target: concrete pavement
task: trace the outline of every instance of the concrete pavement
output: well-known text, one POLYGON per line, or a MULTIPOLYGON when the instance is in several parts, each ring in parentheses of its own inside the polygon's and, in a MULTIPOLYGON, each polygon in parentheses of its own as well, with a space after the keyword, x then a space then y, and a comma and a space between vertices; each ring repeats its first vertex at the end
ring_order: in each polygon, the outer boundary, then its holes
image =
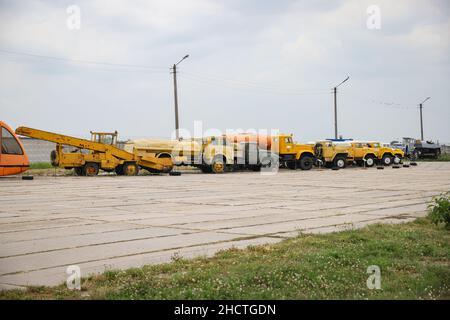
POLYGON ((209 255, 221 249, 276 242, 303 232, 328 232, 358 227, 377 222, 395 223, 408 221, 426 214, 426 203, 433 195, 450 190, 450 162, 421 163, 416 167, 384 170, 353 168, 338 171, 326 170, 297 171, 283 170, 273 177, 251 172, 220 174, 184 174, 180 176, 147 176, 129 177, 101 176, 92 178, 82 177, 37 177, 32 181, 3 177, 0 182, 0 289, 29 285, 56 285, 65 281, 67 265, 79 265, 83 276, 111 269, 135 267, 150 263, 167 262, 176 254, 186 257, 209 255))

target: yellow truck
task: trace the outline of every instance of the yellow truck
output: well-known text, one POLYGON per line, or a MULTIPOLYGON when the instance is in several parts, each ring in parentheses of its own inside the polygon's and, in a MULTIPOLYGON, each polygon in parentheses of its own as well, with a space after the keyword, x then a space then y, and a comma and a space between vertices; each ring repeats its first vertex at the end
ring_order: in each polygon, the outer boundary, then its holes
POLYGON ((367 146, 372 149, 376 156, 377 161, 381 164, 387 166, 391 165, 393 163, 397 164, 402 162, 402 160, 404 156, 404 152, 400 149, 394 149, 390 147, 384 146, 379 142, 373 141, 369 141, 368 143, 367 141, 367 146))
POLYGON ((337 143, 327 140, 322 141, 317 141, 314 146, 314 150, 316 159, 326 167, 332 167, 341 169, 346 167, 350 144, 346 143, 337 143))
POLYGON ((160 158, 154 155, 142 156, 128 152, 117 147, 117 132, 112 133, 98 132, 91 132, 91 140, 82 139, 36 129, 25 127, 20 127, 16 129, 16 134, 33 138, 52 142, 56 143, 56 149, 51 152, 51 159, 52 165, 67 169, 74 169, 76 175, 90 176, 94 176, 98 174, 100 169, 109 172, 115 172, 119 175, 133 176, 138 174, 140 168, 155 172, 171 172, 173 165, 171 158, 160 158), (75 150, 67 152, 63 146, 75 147, 75 150))
POLYGON ((221 137, 206 137, 204 138, 182 140, 158 140, 152 139, 136 140, 130 141, 125 144, 125 150, 135 153, 141 156, 154 156, 160 158, 164 158, 171 159, 175 166, 191 166, 199 168, 202 172, 207 173, 211 172, 216 173, 223 173, 233 167, 235 155, 234 146, 221 137))
POLYGON ((303 170, 310 170, 313 166, 315 162, 314 147, 307 144, 300 144, 293 141, 293 134, 264 135, 260 135, 251 133, 239 133, 241 134, 226 135, 225 138, 234 143, 249 142, 256 142, 260 148, 268 150, 277 155, 280 166, 283 166, 291 169, 295 169, 299 168, 303 170))
POLYGON ((354 141, 349 141, 345 143, 347 145, 348 155, 347 160, 354 163, 368 167, 371 167, 375 165, 377 161, 377 153, 375 149, 370 147, 366 142, 354 141))

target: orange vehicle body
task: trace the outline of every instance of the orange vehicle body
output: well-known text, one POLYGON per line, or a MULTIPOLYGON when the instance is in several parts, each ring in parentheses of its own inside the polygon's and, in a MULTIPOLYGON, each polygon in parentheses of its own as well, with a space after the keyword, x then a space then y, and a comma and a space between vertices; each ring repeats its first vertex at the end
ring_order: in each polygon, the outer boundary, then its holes
POLYGON ((21 142, 12 129, 4 122, 0 121, 0 146, 1 144, 0 153, 0 176, 3 176, 19 174, 29 169, 29 162, 28 157, 21 142))
POLYGON ((260 148, 263 148, 269 150, 271 149, 272 139, 272 137, 268 135, 262 135, 250 133, 243 133, 239 134, 230 134, 224 135, 224 139, 225 138, 230 141, 235 143, 248 142, 257 142, 260 148))

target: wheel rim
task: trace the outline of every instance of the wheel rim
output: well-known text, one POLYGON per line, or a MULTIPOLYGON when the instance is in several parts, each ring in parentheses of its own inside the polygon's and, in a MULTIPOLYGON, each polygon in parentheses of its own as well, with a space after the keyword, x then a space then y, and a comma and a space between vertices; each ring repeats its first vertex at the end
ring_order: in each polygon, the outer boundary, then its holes
POLYGON ((218 173, 223 171, 224 167, 223 163, 219 162, 215 162, 217 163, 214 163, 213 167, 215 172, 219 172, 218 173))
POLYGON ((343 168, 345 164, 344 160, 343 159, 339 159, 337 162, 337 166, 340 168, 343 168))
POLYGON ((391 161, 390 157, 386 157, 384 161, 385 164, 387 165, 391 163, 391 161))
POLYGON ((366 163, 368 166, 372 166, 374 163, 374 162, 372 158, 368 158, 366 161, 366 163))
POLYGON ((399 157, 395 157, 394 162, 395 164, 399 164, 400 162, 400 158, 399 157))
POLYGON ((131 176, 136 174, 136 167, 132 165, 128 166, 126 168, 126 175, 127 175, 131 176))
POLYGON ((88 176, 92 176, 96 174, 96 168, 92 166, 88 166, 86 169, 86 172, 88 176))

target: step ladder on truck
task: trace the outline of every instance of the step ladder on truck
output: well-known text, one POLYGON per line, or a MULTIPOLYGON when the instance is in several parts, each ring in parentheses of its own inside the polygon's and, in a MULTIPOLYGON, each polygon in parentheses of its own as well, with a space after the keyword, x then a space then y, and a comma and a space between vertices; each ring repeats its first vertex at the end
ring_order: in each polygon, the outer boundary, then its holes
POLYGON ((143 156, 123 150, 117 147, 117 132, 112 133, 98 132, 91 132, 91 140, 83 139, 50 132, 26 127, 20 127, 15 130, 16 134, 32 138, 56 143, 56 149, 52 151, 50 156, 52 165, 58 167, 69 169, 74 169, 76 175, 85 176, 94 176, 98 174, 100 169, 107 172, 115 172, 119 175, 134 176, 138 174, 140 169, 145 169, 152 172, 171 172, 173 165, 171 158, 158 158, 157 156, 149 155, 143 156), (64 145, 77 148, 70 152, 64 151, 64 145))

